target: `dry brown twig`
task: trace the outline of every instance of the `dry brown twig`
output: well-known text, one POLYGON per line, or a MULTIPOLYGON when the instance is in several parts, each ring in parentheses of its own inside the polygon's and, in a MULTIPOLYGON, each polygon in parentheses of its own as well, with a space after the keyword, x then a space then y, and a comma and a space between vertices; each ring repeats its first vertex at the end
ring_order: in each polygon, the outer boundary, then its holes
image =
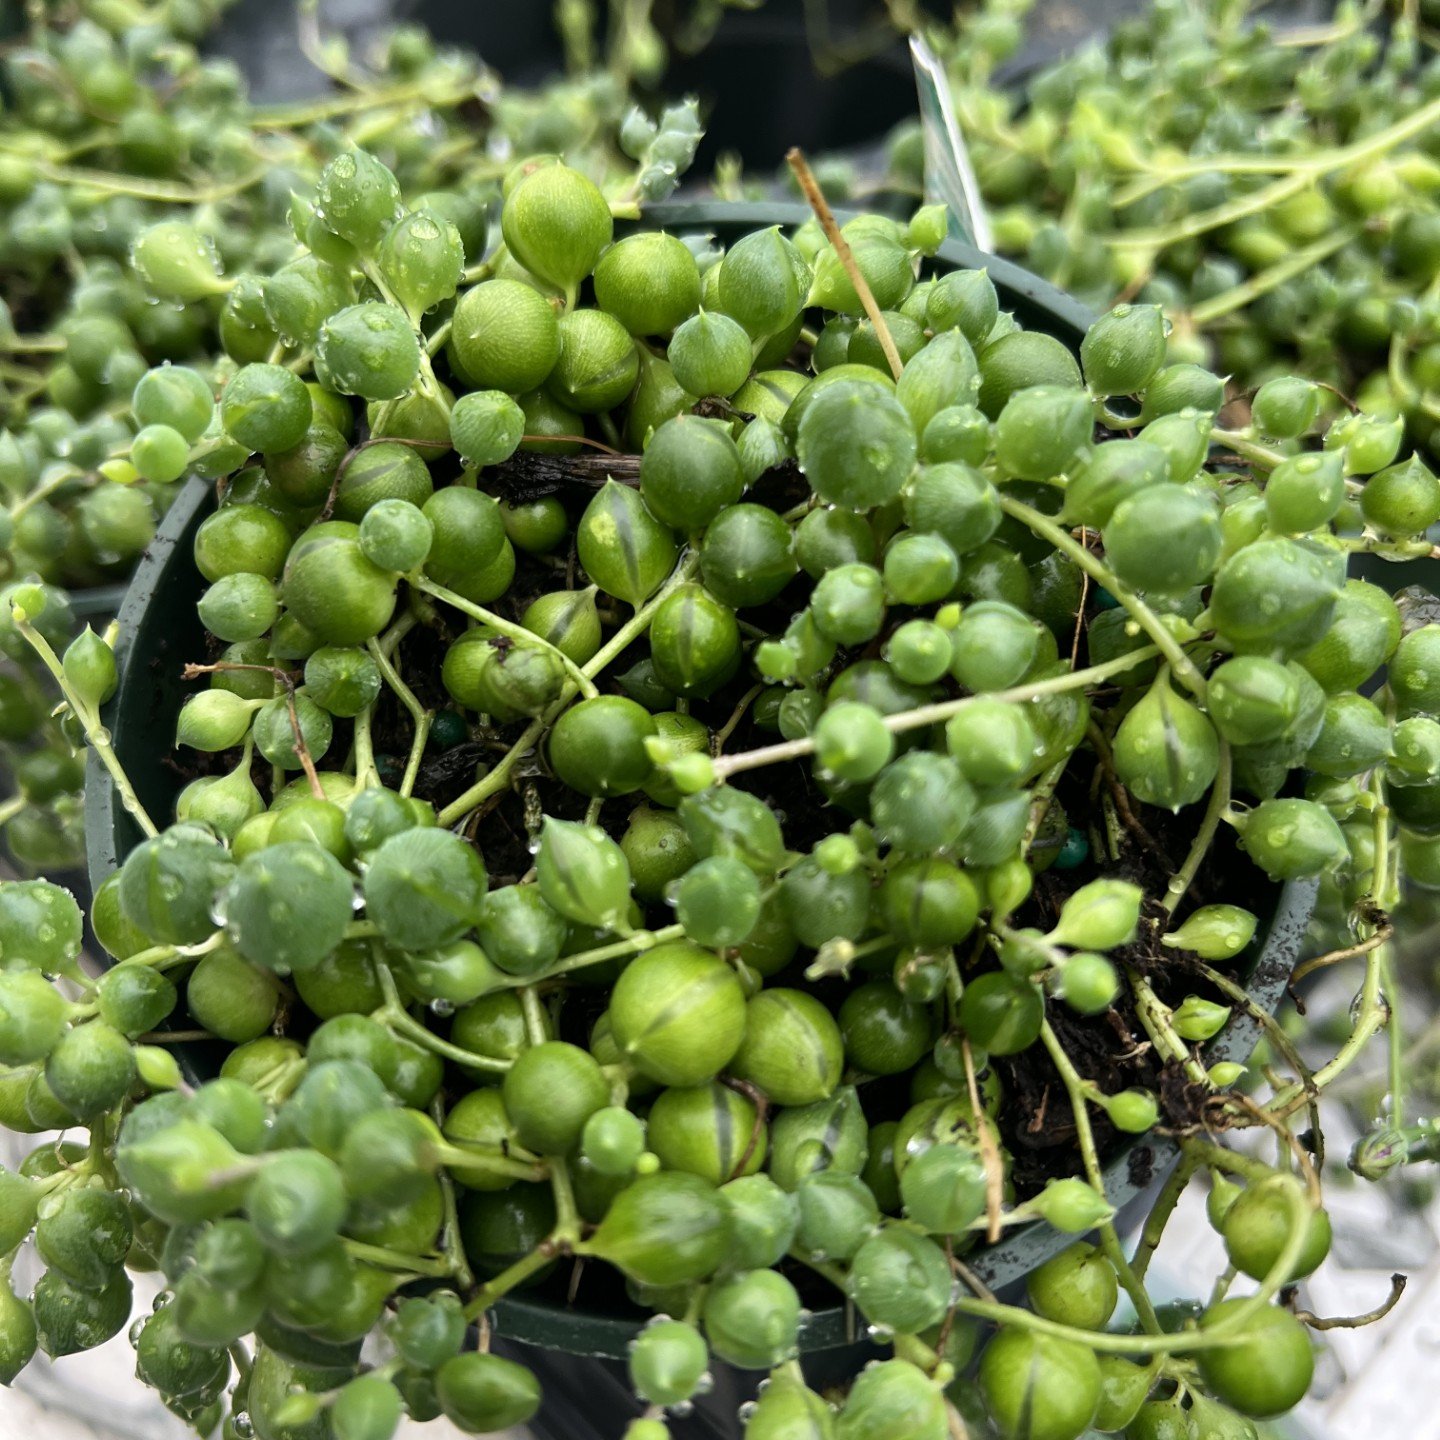
POLYGON ((903 364, 882 312, 844 236, 802 151, 797 147, 787 152, 786 158, 805 196, 852 283, 870 321, 895 379, 900 379, 903 364))
POLYGON ((982 1108, 973 1056, 969 1040, 966 1036, 961 1043, 970 1103, 976 1119, 977 1133, 986 1180, 987 1240, 992 1244, 998 1241, 1002 1232, 1002 1211, 1004 1176, 1003 1164, 989 1118, 982 1108))
POLYGON ((1408 1282, 1408 1276, 1397 1272, 1391 1275, 1389 1296, 1379 1306, 1358 1316, 1318 1317, 1308 1311, 1298 1309, 1293 1312, 1297 1318, 1313 1330, 1325 1331, 1333 1329, 1357 1329, 1377 1322, 1385 1318, 1395 1307, 1405 1292, 1408 1282))

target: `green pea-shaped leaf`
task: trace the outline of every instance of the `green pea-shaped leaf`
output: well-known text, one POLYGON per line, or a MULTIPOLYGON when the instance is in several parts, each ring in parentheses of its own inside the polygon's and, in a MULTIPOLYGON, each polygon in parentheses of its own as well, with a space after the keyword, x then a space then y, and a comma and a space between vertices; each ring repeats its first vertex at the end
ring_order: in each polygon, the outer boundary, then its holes
POLYGON ((651 513, 637 492, 610 479, 588 505, 577 528, 576 541, 579 558, 589 577, 605 592, 638 607, 656 591, 673 569, 678 552, 672 535, 651 513))
POLYGON ((955 329, 938 335, 905 365, 896 386, 896 395, 911 417, 917 434, 922 432, 936 414, 952 406, 973 404, 978 393, 979 373, 973 350, 961 330, 955 329))
POLYGON ((862 381, 842 380, 826 387, 806 408, 796 435, 797 456, 813 489, 823 500, 857 511, 864 511, 897 498, 914 469, 917 447, 914 423, 900 401, 883 388, 862 381))
POLYGON ((551 908, 577 924, 614 930, 624 923, 630 900, 630 869, 621 848, 598 827, 546 817, 536 860, 537 877, 542 897, 551 908))
POLYGON ((728 1241, 729 1212, 717 1189, 697 1176, 668 1172, 641 1178, 619 1194, 586 1248, 644 1284, 663 1286, 686 1284, 708 1277, 724 1259, 728 1241))
POLYGON ((433 828, 418 828, 392 836, 376 850, 362 880, 367 912, 389 942, 405 950, 429 950, 456 941, 477 922, 486 893, 486 872, 477 850, 458 834, 433 828))
POLYGON ((337 948, 354 911, 352 879, 331 853, 314 844, 294 840, 270 847, 246 858, 224 898, 227 931, 234 946, 251 962, 273 970, 294 971, 314 967, 337 948))
POLYGON ((1172 689, 1167 672, 1161 674, 1148 692, 1124 718, 1115 736, 1114 757, 1117 774, 1132 794, 1146 803, 1177 810, 1200 799, 1213 783, 1219 767, 1219 740, 1209 719, 1172 689))

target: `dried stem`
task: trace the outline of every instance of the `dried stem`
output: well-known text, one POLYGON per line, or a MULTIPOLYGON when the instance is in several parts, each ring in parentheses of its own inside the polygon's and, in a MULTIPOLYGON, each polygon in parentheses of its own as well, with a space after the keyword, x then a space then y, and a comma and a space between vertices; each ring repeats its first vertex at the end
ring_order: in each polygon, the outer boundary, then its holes
POLYGON ((962 1037, 961 1046, 970 1103, 975 1118, 981 1156, 986 1178, 987 1241, 993 1244, 999 1240, 1002 1230, 1002 1211, 1004 1176, 1003 1164, 989 1118, 982 1106, 972 1051, 968 1037, 962 1037))
POLYGON ((1361 1315, 1321 1318, 1308 1311, 1298 1309, 1293 1312, 1297 1318, 1314 1330, 1325 1331, 1336 1329, 1356 1329, 1375 1323, 1384 1318, 1392 1311, 1406 1290, 1408 1277, 1399 1272, 1391 1275, 1389 1295, 1381 1305, 1361 1315))
POLYGON ((899 379, 904 367, 882 312, 844 236, 802 151, 797 146, 788 152, 786 158, 805 196, 848 275, 871 323, 895 379, 899 379))
POLYGON ((1297 966, 1291 977, 1290 984, 1295 985, 1316 971, 1358 956, 1367 954, 1384 945, 1394 935, 1394 926, 1387 920, 1375 933, 1354 945, 1331 951, 1303 962, 1297 966))

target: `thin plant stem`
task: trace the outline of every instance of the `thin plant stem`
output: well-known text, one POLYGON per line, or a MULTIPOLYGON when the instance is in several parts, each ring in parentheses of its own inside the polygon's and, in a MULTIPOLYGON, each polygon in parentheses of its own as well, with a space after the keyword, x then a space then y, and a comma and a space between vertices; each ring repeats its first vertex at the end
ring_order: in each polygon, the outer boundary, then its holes
MULTIPOLYGON (((1326 1065, 1313 1072, 1311 1084, 1315 1090, 1323 1090, 1348 1069, 1365 1049, 1371 1039, 1389 1021, 1390 1011, 1381 983, 1384 970, 1383 955, 1378 947, 1369 953, 1358 1009, 1350 1036, 1326 1065)), ((1311 1101, 1307 1087, 1298 1083, 1278 1092, 1266 1107, 1271 1114, 1283 1118, 1311 1101)))
POLYGON ((1041 512, 1002 492, 1000 499, 1001 509, 1062 552, 1108 591, 1129 612, 1169 663, 1176 678, 1203 702, 1207 691, 1204 678, 1171 632, 1149 606, 1126 587, 1106 564, 1072 537, 1065 528, 1041 512))
POLYGON ((1385 924, 1365 939, 1354 944, 1330 951, 1302 962, 1293 972, 1291 978, 1292 986, 1319 970, 1371 952, 1381 947, 1394 935, 1393 925, 1385 924))
POLYGON ((528 1045, 535 1046, 546 1043, 549 1038, 549 1028, 540 999, 532 985, 521 988, 520 995, 526 1028, 528 1045))
MULTIPOLYGON (((1092 1186, 1103 1196, 1105 1192, 1104 1177, 1087 1108, 1086 1085, 1048 1021, 1042 1021, 1041 1039, 1064 1083, 1075 1119, 1077 1139, 1086 1173, 1092 1186)), ((1151 1334, 1158 1334, 1162 1328, 1141 1279, 1132 1270, 1112 1221, 1105 1220, 1098 1227, 1102 1249, 1116 1270, 1117 1277, 1133 1304, 1144 1328, 1151 1334)))
POLYGON ((1195 325, 1203 327, 1232 312, 1243 308, 1292 278, 1309 270, 1332 254, 1350 244, 1360 232, 1360 226, 1341 226, 1321 239, 1292 253, 1280 261, 1252 275, 1248 279, 1197 305, 1187 313, 1195 325))
POLYGON ((318 123, 377 108, 403 107, 419 102, 431 109, 444 109, 462 103, 474 93, 473 79, 469 84, 434 93, 433 82, 409 82, 391 88, 349 93, 288 105, 261 107, 252 114, 251 123, 256 129, 291 131, 318 123))
POLYGON ((263 165, 233 180, 198 189, 163 181, 79 167, 46 164, 37 166, 37 172, 43 178, 56 183, 165 203, 193 206, 211 204, 237 194, 258 184, 271 168, 263 165))
POLYGON ((464 1308, 465 1317, 473 1322, 496 1302, 548 1264, 557 1256, 559 1250, 547 1241, 490 1280, 475 1293, 464 1308))
POLYGON ((501 1074, 509 1070, 510 1062, 468 1051, 437 1036, 405 1010, 392 973, 381 957, 376 954, 375 967, 385 1001, 374 1017, 394 1030, 439 1055, 469 1069, 501 1074))
MULTIPOLYGON (((1131 668, 1156 654, 1158 647, 1150 646, 1101 664, 981 697, 967 696, 931 704, 883 717, 883 724, 895 734, 945 721, 982 698, 987 701, 1024 701, 1095 684, 1131 668)), ((737 773, 804 757, 814 753, 814 742, 809 736, 718 758, 713 766, 718 779, 737 773)))
MULTIPOLYGON (((507 788, 514 770, 524 756, 531 752, 554 720, 578 693, 578 686, 568 683, 554 706, 525 729, 508 752, 488 773, 438 814, 438 824, 452 826, 491 796, 507 788)), ((589 679, 599 674, 647 629, 659 607, 678 586, 688 581, 698 567, 698 556, 692 553, 682 559, 669 579, 582 669, 589 679)))
POLYGON ((72 710, 80 721, 87 741, 109 773, 121 798, 123 807, 135 820, 147 837, 155 837, 159 832, 139 798, 129 778, 114 751, 108 730, 101 724, 98 711, 80 698, 69 684, 61 661, 45 638, 31 625, 25 612, 17 607, 11 614, 17 629, 34 650, 55 679, 72 710))
POLYGON ((354 719, 354 759, 355 779, 357 787, 367 787, 380 781, 374 757, 372 726, 374 708, 373 703, 360 712, 354 719))
POLYGON ((1219 763, 1216 778, 1212 785, 1205 812, 1185 860, 1169 881, 1162 907, 1168 919, 1188 891, 1216 835, 1218 827, 1230 804, 1233 772, 1233 757, 1229 744, 1222 739, 1219 748, 1219 763))
POLYGON ((1273 470, 1288 457, 1283 453, 1270 449, 1256 441, 1244 432, 1229 430, 1219 427, 1212 427, 1211 440, 1265 470, 1273 470))
POLYGON ((1267 1038, 1290 1066, 1297 1079, 1306 1089, 1311 1123, 1318 1145, 1323 1134, 1318 1106, 1318 1092, 1314 1086, 1312 1073, 1283 1027, 1270 1012, 1257 1004, 1244 988, 1232 979, 1207 965, 1202 964, 1199 971, 1235 1004, 1241 1006, 1259 1025, 1267 1038))
POLYGON ((652 931, 643 931, 611 943, 563 958, 538 975, 525 978, 513 977, 513 986, 532 985, 557 978, 564 974, 660 944, 684 938, 684 926, 677 923, 652 931))
POLYGON ((62 469, 19 499, 8 511, 12 521, 18 518, 32 507, 68 485, 78 481, 90 482, 90 477, 83 472, 68 468, 62 469))
POLYGON ((1181 1066, 1192 1080, 1207 1087, 1211 1085, 1208 1074, 1202 1065, 1194 1058, 1185 1042, 1174 1030, 1169 1021, 1170 1010, 1159 999, 1147 979, 1132 967, 1127 967, 1127 974, 1136 1000, 1136 1013, 1156 1050, 1162 1057, 1181 1066))
POLYGON ((372 638, 367 643, 367 648, 384 679, 411 716, 414 730, 410 754, 400 787, 399 793, 407 797, 412 793, 434 714, 420 702, 398 672, 384 646, 372 638))
POLYGON ((1183 1155, 1162 1188, 1146 1219, 1135 1252, 1130 1261, 1132 1273, 1142 1283, 1151 1259, 1158 1248, 1169 1220, 1199 1166, 1189 1155, 1183 1155))
POLYGON ((903 364, 885 318, 821 189, 802 151, 797 147, 788 151, 786 158, 806 198, 846 272, 871 323, 894 379, 899 380, 903 364))
POLYGON ((416 572, 406 578, 412 586, 456 609, 518 644, 529 645, 553 653, 584 698, 595 698, 599 692, 595 684, 568 655, 536 633, 491 611, 416 572))
POLYGON ((1153 249, 1168 246, 1212 231, 1273 207, 1304 191, 1323 175, 1355 166, 1420 134, 1440 122, 1440 98, 1436 98, 1384 129, 1350 145, 1333 149, 1307 167, 1218 206, 1191 215, 1173 226, 1136 230, 1112 238, 1108 243, 1117 248, 1153 249))
POLYGON ((450 1262, 446 1258, 411 1255, 383 1247, 346 1238, 341 1241, 346 1251, 351 1257, 379 1268, 406 1272, 419 1276, 440 1278, 450 1273, 450 1262))

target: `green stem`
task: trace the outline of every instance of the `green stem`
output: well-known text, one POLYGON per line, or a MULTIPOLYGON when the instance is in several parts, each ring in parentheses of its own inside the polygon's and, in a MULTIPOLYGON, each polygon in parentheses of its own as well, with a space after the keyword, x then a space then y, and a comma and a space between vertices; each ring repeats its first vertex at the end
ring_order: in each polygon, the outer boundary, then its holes
POLYGON ((2 826, 26 809, 30 802, 22 793, 17 795, 0 804, 0 826, 2 826))
POLYGON ((71 185, 163 203, 191 206, 210 204, 237 194, 259 183, 270 170, 267 164, 236 179, 200 189, 196 189, 159 180, 147 179, 81 167, 48 164, 36 167, 43 178, 58 184, 71 185))
POLYGON ((1433 546, 1426 538, 1420 537, 1410 540, 1396 540, 1378 536, 1334 536, 1336 547, 1352 553, 1385 555, 1397 560, 1410 560, 1424 558, 1440 558, 1440 547, 1433 546))
POLYGON ((1217 155, 1185 164, 1161 167, 1148 167, 1141 177, 1114 193, 1112 200, 1115 210, 1126 208, 1156 191, 1189 178, 1212 174, 1288 174, 1309 168, 1314 162, 1314 157, 1303 159, 1293 156, 1272 156, 1242 157, 1217 155))
POLYGON ((409 1014, 402 1001, 392 973, 378 954, 374 965, 386 1001, 374 1015, 381 1022, 441 1056, 470 1069, 502 1074, 510 1068, 509 1062, 473 1053, 440 1038, 409 1014))
POLYGON ((1239 1176, 1245 1180, 1258 1183, 1274 1176, 1274 1168, 1256 1157, 1238 1153, 1198 1136, 1182 1138, 1180 1144, 1184 1155, 1197 1168, 1204 1166, 1239 1176))
POLYGON ((555 1156, 549 1162, 550 1176, 556 1212, 556 1220, 551 1239, 564 1249, 579 1242, 581 1231, 581 1220, 567 1163, 563 1157, 555 1156))
POLYGON ((346 1238, 342 1242, 348 1254, 356 1259, 380 1268, 399 1271, 421 1276, 440 1278, 450 1274, 450 1261, 446 1258, 416 1256, 346 1238))
POLYGON ((1220 445, 1267 471, 1274 469, 1289 457, 1281 452, 1273 450, 1255 441, 1242 431, 1227 430, 1220 427, 1212 427, 1210 434, 1211 442, 1220 445))
MULTIPOLYGON (((531 753, 548 728, 578 692, 578 686, 568 682, 555 705, 528 726, 504 757, 499 760, 491 771, 438 814, 437 823, 446 827, 454 825, 485 800, 507 788, 514 770, 522 758, 531 753)), ((659 607, 679 585, 686 583, 698 568, 698 556, 692 552, 683 558, 663 587, 631 618, 582 669, 588 679, 598 675, 647 629, 659 607)))
POLYGON ((916 1335, 897 1334, 892 1339, 892 1346, 897 1357, 908 1361, 929 1374, 933 1374, 941 1365, 940 1355, 916 1335))
MULTIPOLYGON (((1099 1194, 1105 1195, 1104 1175, 1090 1122, 1086 1097, 1086 1083, 1079 1073, 1047 1020, 1041 1026, 1041 1038, 1066 1088, 1075 1120, 1077 1139, 1088 1179, 1099 1194)), ((1110 1260, 1120 1282, 1134 1305, 1143 1327, 1151 1334, 1159 1334, 1162 1328, 1140 1277, 1134 1273, 1125 1255, 1113 1223, 1107 1220, 1098 1227, 1102 1250, 1110 1260)))
POLYGON ((467 1320, 475 1320, 501 1298, 550 1263, 555 1257, 555 1248, 547 1241, 490 1280, 476 1292, 464 1309, 467 1320))
POLYGON ((1204 678, 1171 632, 1145 602, 1123 585, 1105 563, 1073 538, 1065 528, 1040 512, 1009 495, 1001 493, 1000 500, 1001 509, 1069 557, 1094 580, 1105 588, 1138 622, 1170 665, 1177 679, 1202 701, 1207 693, 1204 678))
POLYGON ((63 354, 68 345, 63 337, 56 335, 17 335, 0 342, 0 350, 10 354, 63 354))
MULTIPOLYGON (((979 700, 1018 702, 1097 684, 1156 654, 1159 647, 1150 646, 1104 663, 981 697, 967 696, 931 704, 883 717, 885 727, 896 734, 944 722, 979 700)), ((814 753, 814 742, 809 736, 715 759, 713 770, 718 780, 736 773, 804 757, 814 753)))
POLYGON ((1304 169, 1213 208, 1189 216, 1174 226, 1128 232, 1112 238, 1111 244, 1120 248, 1158 249, 1224 227, 1278 204, 1304 191, 1323 175, 1351 167, 1425 132, 1440 121, 1440 98, 1436 98, 1386 128, 1348 146, 1335 148, 1304 169))
POLYGON ((443 1141, 434 1146, 435 1155, 442 1165, 461 1174, 478 1172, 489 1177, 499 1176, 534 1183, 544 1180, 548 1172, 545 1164, 536 1158, 524 1159, 514 1152, 506 1153, 499 1145, 459 1144, 443 1141))
POLYGON ((440 1038, 402 1009, 396 1011, 383 1006, 377 1017, 394 1029, 440 1056, 466 1068, 502 1076, 510 1069, 510 1062, 487 1056, 475 1054, 440 1038))
POLYGON ((354 722, 354 764, 356 788, 368 788, 372 783, 379 784, 380 780, 374 757, 372 733, 372 723, 374 708, 373 703, 358 714, 354 722))
POLYGON ((595 684, 573 660, 558 648, 534 632, 479 605, 416 572, 407 577, 408 584, 455 608, 518 644, 529 645, 551 652, 558 660, 585 698, 594 698, 600 693, 595 684))
MULTIPOLYGON (((442 1167, 437 1176, 441 1190, 443 1206, 441 1236, 442 1249, 447 1259, 449 1268, 462 1292, 468 1290, 474 1284, 473 1275, 464 1248, 459 1227, 458 1210, 455 1183, 447 1170, 442 1167)), ((438 1097, 431 1106, 431 1115, 438 1129, 444 1118, 444 1104, 438 1097)))
POLYGON ((1233 759, 1229 744, 1222 739, 1219 748, 1219 765, 1216 778, 1212 785, 1206 809, 1184 863, 1169 881, 1162 906, 1168 920, 1187 892, 1214 839, 1221 820, 1229 807, 1232 789, 1233 759))
POLYGON ((1146 1219, 1135 1253, 1131 1260, 1131 1270, 1136 1279, 1142 1282, 1150 1262, 1162 1239, 1164 1230, 1180 1199, 1201 1163, 1185 1154, 1162 1188, 1146 1219))
POLYGON ((228 1346, 228 1351, 237 1371, 238 1381, 236 1392, 243 1394, 244 1388, 248 1383, 253 1364, 251 1358, 241 1342, 237 1341, 228 1346))
POLYGON ((565 957, 537 976, 514 980, 513 985, 528 987, 576 970, 614 958, 618 958, 655 945, 684 938, 684 927, 678 923, 650 932, 641 932, 606 945, 565 957))
POLYGON ((1331 233, 1251 276, 1246 280, 1195 306, 1188 314, 1195 325, 1203 327, 1236 310, 1241 309, 1292 278, 1309 270, 1335 252, 1350 244, 1360 234, 1361 226, 1339 226, 1331 233))
POLYGON ((1161 1002, 1146 978, 1132 967, 1127 967, 1127 972, 1135 997, 1137 1014, 1156 1051, 1164 1058, 1181 1066, 1192 1080, 1208 1087, 1211 1082, 1203 1066, 1194 1058, 1185 1042, 1174 1030, 1169 1021, 1170 1009, 1161 1002))
POLYGON ((549 1039, 549 1027, 543 1006, 532 984, 521 989, 520 994, 529 1045, 536 1046, 546 1043, 549 1039))
POLYGON ((8 511, 12 521, 17 519, 32 507, 68 485, 81 480, 88 481, 89 477, 84 472, 63 466, 58 472, 19 499, 8 511))
POLYGON ((143 832, 153 839, 159 832, 145 809, 111 745, 109 732, 101 725, 98 712, 79 698, 70 686, 61 661, 47 641, 29 622, 23 611, 16 609, 12 614, 17 629, 39 656, 58 684, 66 700, 82 725, 86 740, 102 761, 120 795, 124 809, 131 814, 143 832))
MULTIPOLYGON (((1209 965, 1201 964, 1199 968, 1202 975, 1236 1005, 1242 1007, 1261 1027, 1270 1041, 1292 1068, 1297 1078, 1313 1091, 1313 1080, 1309 1068, 1280 1023, 1271 1013, 1256 1003, 1243 986, 1209 965)), ((1320 1131, 1319 1115, 1316 1111, 1314 1118, 1316 1133, 1320 1131)))
POLYGON ((473 97, 474 83, 433 94, 433 81, 417 83, 412 81, 389 89, 374 89, 294 104, 260 107, 252 112, 251 123, 257 129, 294 131, 320 122, 382 107, 403 106, 419 102, 432 109, 450 108, 473 97))
MULTIPOLYGON (((367 648, 377 664, 383 678, 412 717, 414 732, 410 753, 399 793, 407 797, 411 794, 423 755, 434 713, 423 706, 392 663, 385 647, 373 638, 367 642, 367 648)), ((402 633, 401 626, 407 631, 414 623, 413 616, 408 616, 391 629, 397 643, 402 633)))

